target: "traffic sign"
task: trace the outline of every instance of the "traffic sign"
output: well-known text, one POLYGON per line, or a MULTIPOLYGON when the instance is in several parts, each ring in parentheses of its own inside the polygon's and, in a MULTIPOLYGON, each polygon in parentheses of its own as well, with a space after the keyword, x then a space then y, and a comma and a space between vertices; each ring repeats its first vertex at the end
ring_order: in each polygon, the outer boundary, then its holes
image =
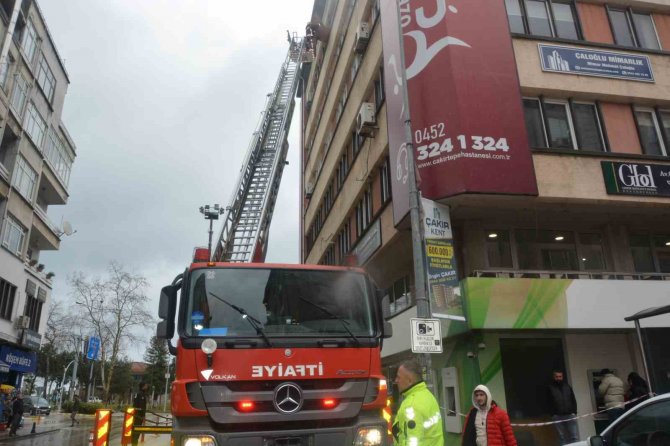
POLYGON ((443 349, 442 342, 440 320, 438 319, 412 318, 410 319, 411 327, 411 348, 413 353, 442 353, 443 349))
POLYGON ((90 336, 88 342, 88 346, 86 355, 87 359, 92 360, 97 360, 99 356, 101 342, 100 338, 95 336, 90 336))

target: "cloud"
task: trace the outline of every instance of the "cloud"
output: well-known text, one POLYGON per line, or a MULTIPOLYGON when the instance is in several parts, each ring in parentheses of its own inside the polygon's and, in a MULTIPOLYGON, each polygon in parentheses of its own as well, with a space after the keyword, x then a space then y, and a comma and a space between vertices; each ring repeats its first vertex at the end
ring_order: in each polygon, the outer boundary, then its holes
MULTIPOLYGON (((148 278, 152 313, 156 313, 159 291, 187 266, 195 246, 206 246, 208 225, 198 210, 201 205, 219 203, 226 206, 234 187, 252 134, 265 103, 266 95, 272 90, 288 48, 286 29, 302 32, 311 12, 312 2, 304 0, 287 2, 267 1, 248 2, 194 1, 76 0, 40 0, 40 6, 71 80, 62 117, 78 148, 69 188, 70 198, 67 206, 52 206, 47 213, 53 221, 69 220, 78 233, 63 238, 59 252, 43 252, 41 262, 56 273, 53 299, 66 299, 69 292, 67 277, 77 270, 92 276, 103 276, 112 259, 148 278)), ((285 170, 270 235, 268 261, 298 262, 299 117, 296 111, 290 137, 289 165, 285 170)), ((142 359, 143 346, 126 352, 132 359, 142 359)))

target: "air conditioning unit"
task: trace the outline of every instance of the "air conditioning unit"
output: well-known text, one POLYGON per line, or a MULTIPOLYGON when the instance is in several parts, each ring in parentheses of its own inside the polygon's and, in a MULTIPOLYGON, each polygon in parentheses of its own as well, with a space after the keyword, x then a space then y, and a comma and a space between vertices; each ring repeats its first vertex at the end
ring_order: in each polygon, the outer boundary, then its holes
POLYGON ((25 329, 29 328, 30 324, 30 317, 25 315, 21 315, 17 320, 17 327, 21 329, 25 329))
POLYGON ((366 103, 361 104, 357 119, 357 130, 358 134, 365 136, 371 136, 374 134, 374 130, 377 128, 376 124, 376 120, 375 105, 372 103, 366 103))
POLYGON ((358 27, 356 32, 355 47, 355 52, 359 53, 363 53, 365 50, 369 41, 370 35, 370 28, 368 22, 361 22, 358 27))

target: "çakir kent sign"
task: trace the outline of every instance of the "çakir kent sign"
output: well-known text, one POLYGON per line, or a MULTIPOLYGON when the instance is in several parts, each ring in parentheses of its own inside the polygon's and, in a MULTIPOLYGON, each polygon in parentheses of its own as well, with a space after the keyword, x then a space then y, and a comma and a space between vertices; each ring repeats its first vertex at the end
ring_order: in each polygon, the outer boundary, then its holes
POLYGON ((622 53, 552 45, 538 44, 543 71, 570 74, 594 76, 649 82, 655 82, 650 61, 647 56, 622 53))
POLYGON ((666 165, 601 161, 601 166, 603 173, 607 194, 646 196, 670 196, 670 166, 666 165))
POLYGON ((470 0, 452 5, 443 0, 382 0, 380 5, 390 162, 391 166, 394 222, 397 226, 409 212, 408 156, 415 156, 422 196, 435 200, 463 193, 487 193, 537 195, 537 188, 524 119, 516 65, 504 1, 470 0), (411 118, 414 153, 408 155, 404 131, 403 68, 407 79, 407 93, 411 118), (401 47, 404 53, 405 67, 402 66, 401 47))

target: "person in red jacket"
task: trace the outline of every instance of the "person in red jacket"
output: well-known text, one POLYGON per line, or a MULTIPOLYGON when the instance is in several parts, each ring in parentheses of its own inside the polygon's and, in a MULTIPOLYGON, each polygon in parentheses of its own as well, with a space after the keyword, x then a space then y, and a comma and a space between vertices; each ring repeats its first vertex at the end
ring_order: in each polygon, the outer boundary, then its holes
POLYGON ((469 413, 466 419, 462 439, 462 446, 517 446, 517 442, 514 435, 510 422, 508 414, 493 401, 489 390, 485 385, 479 385, 474 389, 472 398, 474 406, 469 413))

